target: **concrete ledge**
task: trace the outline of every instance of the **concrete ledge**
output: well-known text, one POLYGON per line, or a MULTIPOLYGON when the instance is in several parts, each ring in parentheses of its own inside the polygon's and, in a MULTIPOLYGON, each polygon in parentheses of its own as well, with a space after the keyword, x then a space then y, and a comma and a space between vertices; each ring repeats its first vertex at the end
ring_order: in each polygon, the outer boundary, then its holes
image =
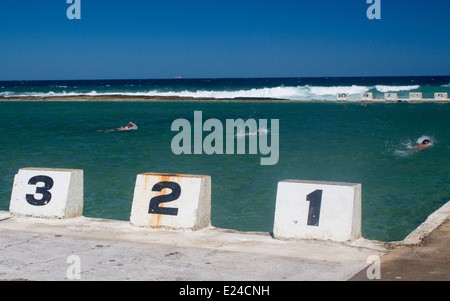
POLYGON ((1 221, 11 218, 11 216, 10 212, 4 211, 0 211, 0 221, 1 221))
MULTIPOLYGON (((24 217, 11 217, 0 221, 0 249, 2 253, 2 260, 0 264, 0 280, 22 279, 33 280, 66 280, 67 258, 71 255, 79 255, 81 263, 81 280, 221 280, 234 281, 255 280, 259 281, 280 280, 346 280, 367 266, 367 258, 373 255, 380 256, 388 252, 383 244, 362 239, 349 244, 308 240, 301 241, 273 239, 269 233, 245 233, 209 227, 198 231, 171 231, 134 227, 128 222, 87 218, 83 217, 64 220, 55 220, 24 217)), ((1 217, 8 213, 0 213, 1 217)))
MULTIPOLYGON (((241 232, 210 227, 196 231, 185 230, 181 231, 144 228, 132 226, 129 222, 81 217, 62 220, 12 216, 9 212, 0 211, 0 248, 2 256, 0 263, 0 280, 38 280, 57 281, 68 280, 68 258, 74 256, 79 257, 81 264, 81 280, 133 280, 238 281, 321 280, 342 281, 352 279, 365 279, 365 269, 370 265, 367 261, 370 255, 381 257, 384 265, 385 258, 399 257, 403 260, 410 257, 405 251, 417 244, 422 244, 431 233, 450 218, 450 201, 434 213, 422 224, 402 241, 389 243, 367 240, 362 238, 355 241, 342 243, 329 241, 307 240, 275 240, 269 233, 249 232, 241 232)), ((428 264, 419 258, 408 264, 409 268, 427 270, 428 264)), ((438 258, 427 258, 435 262, 441 262, 449 252, 446 248, 437 253, 438 258)), ((426 246, 431 249, 438 246, 426 246)))
POLYGON ((401 245, 396 247, 381 258, 380 273, 380 277, 376 279, 369 279, 368 272, 373 273, 372 267, 368 267, 349 279, 351 281, 373 281, 375 280, 382 281, 447 281, 450 279, 450 242, 448 238, 450 237, 450 224, 447 220, 425 237, 421 243, 417 245, 401 245))
POLYGON ((92 239, 112 239, 116 241, 125 241, 143 243, 153 243, 181 247, 210 248, 231 251, 270 254, 278 256, 298 257, 316 259, 321 257, 321 252, 308 252, 304 254, 297 252, 308 246, 320 246, 326 255, 326 250, 337 248, 350 250, 355 249, 364 249, 376 251, 387 251, 383 242, 367 240, 362 238, 354 242, 340 243, 331 241, 311 240, 281 240, 272 238, 271 233, 259 232, 246 232, 210 227, 198 231, 180 230, 169 230, 145 228, 132 226, 129 222, 112 220, 82 217, 62 220, 57 220, 15 216, 0 221, 0 231, 17 231, 38 234, 71 236, 75 238, 92 239), (245 242, 246 247, 242 249, 242 242, 245 242))
POLYGON ((425 237, 429 235, 433 231, 450 218, 450 201, 444 205, 436 211, 429 216, 422 224, 407 236, 401 243, 407 245, 416 245, 422 243, 425 237))

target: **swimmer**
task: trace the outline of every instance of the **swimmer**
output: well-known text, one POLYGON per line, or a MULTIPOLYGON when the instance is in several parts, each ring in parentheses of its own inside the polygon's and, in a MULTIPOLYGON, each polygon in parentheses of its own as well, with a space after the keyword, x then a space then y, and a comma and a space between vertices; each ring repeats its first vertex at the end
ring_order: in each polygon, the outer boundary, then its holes
POLYGON ((117 131, 123 131, 132 130, 136 130, 138 129, 137 125, 132 122, 130 122, 124 127, 118 128, 104 131, 104 132, 117 131))
POLYGON ((424 139, 421 143, 417 144, 416 149, 424 149, 429 147, 433 145, 432 144, 430 140, 428 139, 424 139))

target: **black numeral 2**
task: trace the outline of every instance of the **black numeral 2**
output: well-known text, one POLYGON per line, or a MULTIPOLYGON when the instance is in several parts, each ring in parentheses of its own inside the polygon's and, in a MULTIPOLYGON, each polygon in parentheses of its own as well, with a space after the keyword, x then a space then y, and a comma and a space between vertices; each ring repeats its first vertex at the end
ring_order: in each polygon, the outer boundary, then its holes
POLYGON ((161 191, 166 188, 168 188, 172 190, 170 194, 153 197, 150 201, 149 209, 149 213, 152 214, 174 215, 178 215, 178 208, 159 207, 160 203, 170 202, 175 200, 179 198, 181 194, 181 188, 178 183, 165 181, 166 182, 159 182, 153 186, 152 191, 161 191))
POLYGON ((37 206, 43 206, 47 205, 50 201, 52 197, 51 193, 48 191, 53 187, 54 183, 54 182, 52 178, 47 176, 39 175, 41 176, 36 176, 31 178, 28 182, 29 185, 35 185, 38 183, 44 183, 44 187, 36 187, 36 189, 35 194, 27 194, 26 197, 27 202, 32 205, 37 206), (35 197, 36 192, 42 194, 42 198, 38 200, 35 197))
POLYGON ((319 220, 321 207, 322 195, 323 190, 315 190, 315 191, 307 195, 306 200, 306 201, 310 202, 307 225, 310 226, 318 226, 319 224, 319 220))

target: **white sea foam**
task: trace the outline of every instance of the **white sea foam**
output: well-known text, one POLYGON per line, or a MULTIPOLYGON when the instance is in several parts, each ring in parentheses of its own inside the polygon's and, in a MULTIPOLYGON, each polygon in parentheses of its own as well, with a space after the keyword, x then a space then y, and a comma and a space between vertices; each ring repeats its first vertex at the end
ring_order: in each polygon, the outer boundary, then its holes
POLYGON ((361 94, 370 90, 370 87, 353 85, 351 86, 329 86, 331 87, 323 86, 313 86, 311 87, 307 86, 309 89, 311 94, 316 95, 331 95, 335 96, 339 93, 347 93, 351 95, 356 93, 359 97, 360 92, 361 94))
POLYGON ((421 85, 399 86, 387 86, 383 85, 371 86, 360 86, 356 85, 348 86, 312 86, 306 85, 304 86, 285 86, 227 90, 205 90, 207 89, 195 90, 167 91, 158 90, 126 91, 128 90, 118 91, 98 91, 94 90, 90 91, 66 91, 56 92, 52 91, 46 92, 23 92, 25 93, 6 91, 0 92, 0 96, 7 97, 41 97, 76 96, 112 96, 116 95, 127 96, 152 96, 175 97, 210 98, 222 99, 245 98, 267 98, 297 100, 335 100, 338 93, 347 93, 354 98, 359 98, 360 93, 367 92, 375 88, 380 92, 392 92, 413 90, 418 89, 421 85))
POLYGON ((301 87, 275 87, 271 88, 256 88, 245 90, 222 91, 218 90, 204 90, 190 91, 186 90, 178 92, 171 91, 167 92, 154 91, 150 91, 146 92, 146 95, 151 96, 176 96, 183 97, 206 98, 219 98, 217 99, 234 98, 242 97, 249 98, 267 98, 290 99, 294 99, 306 96, 305 93, 301 87))
POLYGON ((420 87, 420 85, 416 85, 400 86, 394 86, 380 85, 376 85, 375 88, 379 91, 384 93, 389 92, 409 91, 412 90, 421 88, 420 87))
POLYGON ((15 96, 14 93, 15 92, 8 91, 4 91, 6 92, 2 92, 1 91, 0 96, 5 97, 10 97, 15 96))
POLYGON ((115 95, 132 96, 151 96, 182 97, 205 98, 215 98, 220 99, 245 97, 246 98, 266 98, 289 99, 304 99, 311 96, 308 89, 304 87, 281 87, 265 88, 256 88, 244 90, 222 91, 224 90, 203 90, 191 91, 187 90, 179 91, 164 91, 154 90, 130 92, 98 92, 94 90, 89 92, 55 92, 51 91, 47 92, 38 92, 16 93, 7 91, 5 92, 0 92, 0 96, 7 97, 46 97, 69 96, 111 96, 115 95))

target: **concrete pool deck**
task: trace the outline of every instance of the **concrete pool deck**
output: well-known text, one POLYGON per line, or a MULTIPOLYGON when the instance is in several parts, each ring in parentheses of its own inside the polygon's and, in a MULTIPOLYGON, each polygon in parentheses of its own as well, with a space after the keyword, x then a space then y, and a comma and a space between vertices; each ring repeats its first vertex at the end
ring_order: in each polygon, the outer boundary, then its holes
POLYGON ((450 280, 450 246, 449 241, 450 225, 447 221, 450 215, 450 201, 434 213, 420 226, 401 242, 383 243, 362 238, 350 243, 309 240, 276 240, 268 233, 248 233, 210 227, 199 231, 179 231, 157 230, 132 226, 129 222, 82 217, 64 220, 44 219, 11 216, 9 212, 0 211, 0 280, 66 281, 71 279, 75 267, 81 281, 95 281, 147 280, 154 281, 240 281, 329 280, 333 281, 368 280, 366 270, 372 264, 367 258, 375 256, 381 258, 381 280, 450 280))

